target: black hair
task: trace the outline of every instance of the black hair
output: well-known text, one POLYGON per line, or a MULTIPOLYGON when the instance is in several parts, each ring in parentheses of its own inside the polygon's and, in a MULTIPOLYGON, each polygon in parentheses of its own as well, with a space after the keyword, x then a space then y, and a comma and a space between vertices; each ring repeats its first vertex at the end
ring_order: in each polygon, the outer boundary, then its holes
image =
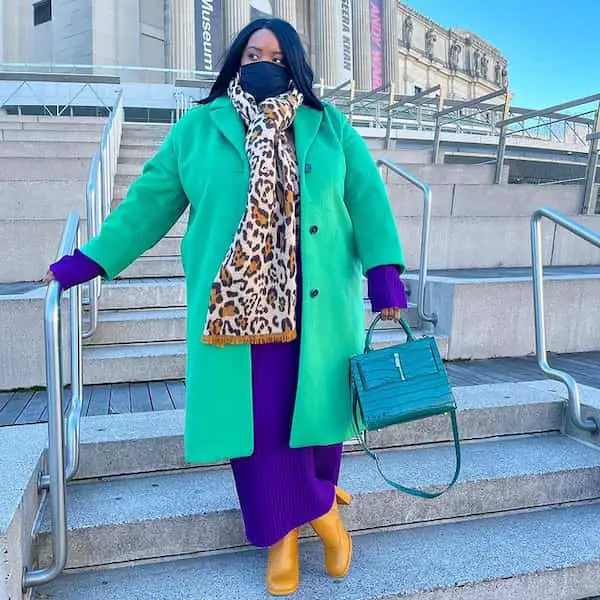
POLYGON ((239 71, 244 52, 252 35, 262 29, 268 29, 277 37, 282 49, 286 67, 295 86, 304 95, 304 104, 318 110, 323 110, 323 105, 313 91, 314 73, 307 60, 305 51, 299 35, 293 26, 286 21, 277 18, 267 19, 256 19, 243 28, 231 45, 227 53, 221 70, 207 98, 201 100, 198 104, 206 104, 226 94, 231 81, 239 71))

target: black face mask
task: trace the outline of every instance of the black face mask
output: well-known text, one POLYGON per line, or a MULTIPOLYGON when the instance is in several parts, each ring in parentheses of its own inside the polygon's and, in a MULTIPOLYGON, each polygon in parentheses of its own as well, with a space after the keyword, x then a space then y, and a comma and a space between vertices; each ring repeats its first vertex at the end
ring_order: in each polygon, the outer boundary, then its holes
POLYGON ((242 66, 240 72, 240 83, 243 90, 254 97, 257 103, 261 103, 268 98, 276 97, 284 93, 290 89, 290 76, 286 68, 268 61, 261 61, 242 66))

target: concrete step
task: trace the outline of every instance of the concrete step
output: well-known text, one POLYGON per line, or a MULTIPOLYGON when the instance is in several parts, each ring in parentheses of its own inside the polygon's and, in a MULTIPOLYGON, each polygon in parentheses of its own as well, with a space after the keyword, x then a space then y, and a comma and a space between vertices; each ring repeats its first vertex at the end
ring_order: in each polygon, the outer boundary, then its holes
MULTIPOLYGON (((535 347, 531 275, 529 269, 475 269, 471 270, 454 270, 430 273, 427 292, 429 308, 440 316, 436 332, 449 336, 449 359, 488 358, 506 356, 522 356, 534 353, 535 347)), ((589 300, 600 295, 600 266, 550 267, 545 269, 545 290, 547 342, 549 351, 559 353, 583 352, 600 348, 600 304, 589 300)), ((410 274, 404 277, 408 287, 416 290, 417 276, 410 274)), ((553 251, 558 255, 566 249, 557 242, 553 251)))
MULTIPOLYGON (((111 476, 170 471, 193 468, 184 461, 183 440, 184 410, 156 410, 152 412, 115 414, 104 416, 85 417, 82 421, 81 446, 81 460, 77 479, 86 480, 111 476)), ((461 440, 466 441, 538 433, 557 432, 562 428, 564 407, 562 384, 553 381, 546 380, 534 382, 458 387, 454 389, 461 440)), ((372 448, 399 448, 452 441, 448 416, 441 416, 367 433, 369 443, 372 448)), ((185 402, 185 384, 181 382, 167 382, 168 393, 177 400, 177 406, 183 407, 185 402)), ((599 397, 596 390, 582 386, 581 391, 584 405, 594 405, 599 397)), ((149 383, 153 399, 159 396, 158 391, 165 389, 165 382, 149 383)))
POLYGON ((99 148, 99 142, 89 142, 47 141, 5 141, 0 143, 0 158, 18 158, 23 159, 34 158, 61 159, 65 158, 72 159, 83 158, 90 159, 99 148))
POLYGON ((73 210, 83 214, 85 210, 85 201, 86 181, 79 179, 65 179, 63 180, 33 181, 26 180, 6 181, 0 181, 0 220, 23 220, 64 219, 67 214, 73 210))
POLYGON ((101 311, 132 309, 173 308, 186 306, 186 289, 184 277, 178 278, 157 278, 123 279, 112 282, 106 282, 103 286, 100 301, 100 307, 101 311))
POLYGON ((431 164, 432 152, 430 149, 415 149, 408 148, 404 149, 382 150, 371 150, 372 156, 376 159, 385 158, 401 165, 411 166, 421 164, 426 165, 431 164))
MULTIPOLYGON (((158 244, 146 252, 143 256, 146 257, 179 257, 181 253, 181 245, 182 237, 173 237, 169 235, 158 242, 158 244)), ((187 219, 185 219, 186 225, 187 223, 187 219)))
MULTIPOLYGON (((62 219, 20 219, 16 220, 8 219, 0 220, 0 240, 2 240, 2 252, 0 252, 0 283, 40 281, 47 270, 48 265, 54 261, 65 225, 65 218, 62 219)), ((82 231, 85 231, 85 222, 82 222, 82 231)))
MULTIPOLYGON (((353 566, 350 576, 342 581, 327 578, 323 573, 322 544, 316 541, 301 544, 302 578, 297 600, 324 598, 355 600, 495 600, 571 600, 594 596, 598 593, 597 566, 600 561, 600 548, 597 543, 597 524, 600 517, 600 507, 597 503, 549 510, 505 515, 481 520, 440 524, 424 528, 410 528, 355 536, 353 566)), ((183 589, 187 600, 266 600, 268 596, 264 587, 265 554, 262 550, 200 557, 189 560, 62 576, 59 580, 40 589, 38 598, 113 600, 169 600, 180 597, 183 589)))
MULTIPOLYGON (((580 185, 548 186, 502 184, 498 185, 490 184, 432 184, 431 188, 432 194, 432 214, 436 217, 528 217, 541 206, 553 208, 567 215, 577 215, 581 213, 582 189, 580 185)), ((406 217, 423 216, 423 193, 415 186, 396 183, 387 185, 388 193, 396 217, 406 217)))
POLYGON ((7 127, 44 129, 87 128, 91 126, 103 127, 106 121, 106 117, 75 117, 63 116, 59 117, 46 115, 0 115, 0 129, 7 127))
MULTIPOLYGON (((531 264, 531 254, 529 233, 530 217, 434 217, 432 221, 431 234, 430 267, 437 270, 482 268, 523 267, 531 264)), ((600 251, 576 238, 570 238, 566 232, 556 230, 553 224, 545 222, 543 226, 544 258, 545 264, 564 265, 599 264, 595 257, 600 251)), ((137 262, 126 273, 125 277, 154 277, 177 276, 182 273, 178 258, 162 251, 160 243, 150 257, 137 262)), ((421 226, 422 219, 418 217, 397 217, 398 230, 402 241, 407 268, 413 270, 418 268, 420 258, 421 226)), ((171 234, 185 232, 186 222, 184 217, 171 234)), ((600 217, 588 217, 580 220, 595 227, 600 217)))
POLYGON ((63 143, 67 142, 74 143, 94 143, 99 147, 102 135, 103 128, 101 125, 75 129, 68 127, 52 129, 12 129, 14 128, 6 129, 0 123, 0 140, 8 142, 44 142, 63 143))
MULTIPOLYGON (((354 502, 344 512, 346 526, 353 531, 421 524, 434 520, 464 518, 600 498, 600 451, 564 436, 557 434, 463 444, 464 463, 460 480, 452 492, 436 503, 428 502, 401 493, 389 487, 378 474, 370 458, 362 454, 345 454, 339 484, 354 496, 354 502)), ((68 506, 70 568, 85 567, 238 548, 246 543, 232 475, 229 469, 211 469, 71 485, 68 506)), ((454 470, 453 447, 446 445, 437 447, 398 449, 381 452, 384 468, 407 485, 436 489, 448 482, 454 470)), ((42 525, 40 556, 43 564, 49 557, 49 524, 47 519, 42 525)))
MULTIPOLYGON (((130 309, 173 308, 186 307, 186 296, 185 279, 181 276, 171 278, 155 278, 121 279, 111 282, 104 283, 100 300, 100 309, 104 311, 130 309)), ((363 298, 368 298, 368 288, 366 279, 363 279, 363 298)))
MULTIPOLYGON (((431 188, 432 194, 432 213, 434 217, 502 217, 506 218, 525 217, 529 218, 534 211, 541 206, 546 206, 560 211, 567 215, 575 216, 580 214, 582 189, 580 185, 549 186, 501 184, 475 184, 471 185, 455 184, 432 184, 431 188)), ((414 186, 397 182, 386 185, 394 213, 398 217, 421 217, 423 213, 423 193, 414 186)), ((133 180, 141 173, 143 164, 139 159, 119 158, 128 163, 127 172, 133 164, 139 165, 134 174, 117 176, 117 185, 114 191, 114 200, 118 203, 124 198, 133 180)))
MULTIPOLYGON (((185 378, 186 347, 184 341, 154 341, 119 344, 86 345, 83 352, 84 374, 84 384, 100 384, 171 380, 185 378)), ((156 337, 153 329, 167 329, 173 337, 180 337, 181 321, 173 320, 157 323, 153 322, 147 323, 142 319, 134 322, 135 327, 126 334, 113 333, 117 325, 108 328, 106 334, 98 334, 114 342, 117 335, 130 339, 141 336, 156 337)), ((380 329, 373 335, 373 348, 378 349, 402 343, 407 339, 402 330, 392 329, 380 329)), ((446 358, 448 354, 448 340, 446 336, 436 334, 435 338, 442 358, 446 358)), ((413 334, 420 336, 429 334, 416 328, 413 334)), ((132 327, 132 318, 129 314, 127 328, 132 327)))
MULTIPOLYGON (((413 175, 431 185, 436 184, 493 184, 495 165, 467 165, 445 164, 438 164, 436 165, 411 165, 410 170, 413 175)), ((384 180, 388 183, 405 183, 405 180, 388 169, 384 170, 384 180)), ((506 168, 503 183, 508 183, 508 168, 506 168)))
MULTIPOLYGON (((121 146, 119 156, 119 161, 125 163, 145 162, 158 150, 162 142, 162 138, 148 137, 140 137, 132 138, 128 135, 121 146)), ((415 165, 427 165, 431 163, 431 150, 393 150, 389 151, 375 150, 371 152, 374 158, 386 158, 404 166, 412 167, 415 165)))
MULTIPOLYGON (((430 268, 436 270, 482 268, 523 267, 531 265, 530 230, 530 216, 433 216, 431 232, 430 268)), ((544 263, 550 265, 587 265, 600 264, 600 250, 546 221, 542 226, 544 263)), ((407 268, 413 270, 419 267, 422 221, 420 216, 397 216, 396 220, 404 251, 407 268)), ((179 254, 176 240, 162 241, 148 253, 149 257, 175 257, 179 254)), ((187 214, 186 213, 169 233, 169 237, 182 237, 187 229, 187 214)), ((600 216, 575 218, 580 222, 593 229, 600 230, 600 216)), ((154 275, 151 270, 149 276, 169 276, 180 272, 167 270, 166 274, 154 275)), ((412 196, 414 212, 418 203, 416 196, 412 196)))
POLYGON ((166 137, 172 126, 169 124, 139 123, 124 123, 123 128, 123 137, 125 142, 128 143, 130 139, 151 137, 166 137))
MULTIPOLYGON (((99 327, 97 333, 93 337, 86 341, 86 346, 113 345, 181 341, 186 341, 186 308, 153 308, 146 309, 102 311, 99 316, 99 327)), ((417 328, 419 324, 417 312, 414 307, 405 311, 404 315, 412 327, 417 328)), ((400 326, 395 322, 383 322, 378 329, 388 331, 400 331, 400 326)), ((371 324, 375 315, 370 310, 370 302, 365 301, 365 320, 367 327, 371 324)))
POLYGON ((119 160, 115 182, 117 186, 124 186, 129 187, 135 178, 139 177, 142 171, 144 161, 138 159, 134 162, 123 162, 119 160))
POLYGON ((186 349, 184 343, 176 342, 165 342, 150 344, 132 344, 116 346, 101 346, 85 347, 83 352, 84 374, 84 384, 119 383, 142 381, 157 381, 175 379, 183 379, 185 375, 186 349))
POLYGON ((30 157, 26 159, 14 157, 0 157, 0 181, 6 181, 23 180, 37 182, 42 182, 50 180, 82 180, 87 181, 91 163, 91 157, 75 158, 53 158, 51 154, 50 157, 30 157))
POLYGON ((127 279, 144 278, 183 277, 183 268, 181 262, 180 257, 176 256, 172 257, 150 256, 148 257, 140 258, 131 265, 119 276, 127 279))

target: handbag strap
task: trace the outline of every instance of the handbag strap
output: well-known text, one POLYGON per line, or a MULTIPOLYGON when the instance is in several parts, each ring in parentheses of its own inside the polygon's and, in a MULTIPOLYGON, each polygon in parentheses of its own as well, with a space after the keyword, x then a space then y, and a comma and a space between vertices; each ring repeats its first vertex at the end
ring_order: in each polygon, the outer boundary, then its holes
POLYGON ((404 486, 388 478, 383 471, 379 456, 369 448, 364 435, 360 435, 358 420, 360 408, 358 399, 358 395, 355 390, 354 397, 354 406, 353 423, 356 436, 366 454, 375 461, 377 469, 382 478, 391 486, 405 493, 418 497, 428 499, 434 499, 439 497, 452 488, 458 480, 461 468, 461 452, 457 419, 455 410, 450 411, 450 416, 454 441, 455 457, 456 464, 455 471, 452 481, 442 491, 433 493, 417 489, 404 486))
MULTIPOLYGON (((365 347, 364 352, 367 353, 372 351, 372 338, 377 325, 382 319, 381 313, 378 313, 371 324, 368 330, 365 342, 365 347)), ((407 336, 408 342, 413 342, 417 340, 411 328, 408 323, 404 318, 400 318, 398 321, 407 336)))

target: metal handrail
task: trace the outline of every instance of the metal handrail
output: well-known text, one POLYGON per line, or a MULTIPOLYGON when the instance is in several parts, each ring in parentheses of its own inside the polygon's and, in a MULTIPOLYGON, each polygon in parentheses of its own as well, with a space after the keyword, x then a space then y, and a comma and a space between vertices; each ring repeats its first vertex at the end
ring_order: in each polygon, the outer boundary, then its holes
POLYGON ((377 164, 383 176, 383 169, 387 168, 423 191, 424 208, 423 216, 420 254, 419 277, 417 304, 418 315, 422 322, 429 322, 437 326, 438 320, 438 315, 434 313, 429 314, 425 313, 425 298, 429 267, 430 241, 430 235, 432 211, 432 193, 429 185, 392 161, 384 158, 377 160, 377 164))
POLYGON ((505 118, 508 114, 510 105, 510 94, 507 88, 503 88, 499 90, 485 95, 456 105, 439 111, 434 115, 435 121, 435 127, 432 156, 432 163, 437 164, 439 159, 439 155, 444 117, 452 114, 459 113, 464 109, 469 108, 478 108, 485 107, 484 113, 494 110, 503 110, 505 118), (503 104, 495 105, 485 105, 488 101, 502 96, 506 99, 503 104))
POLYGON ((388 151, 390 149, 393 124, 393 117, 394 111, 410 105, 416 108, 427 101, 432 101, 431 94, 439 91, 439 107, 441 108, 443 101, 443 93, 440 85, 438 84, 412 96, 403 98, 395 103, 390 103, 384 110, 388 113, 386 131, 385 147, 388 151))
MULTIPOLYGON (((114 189, 114 181, 116 172, 124 118, 124 100, 122 89, 118 95, 110 115, 104 127, 99 152, 93 157, 86 189, 86 211, 88 240, 98 235, 102 224, 110 212, 114 189)), ((89 282, 89 327, 81 334, 84 339, 91 337, 97 330, 98 322, 98 301, 102 288, 102 278, 95 278, 89 282)))
MULTIPOLYGON (((509 118, 507 114, 504 120, 499 121, 496 125, 500 130, 496 166, 495 183, 499 185, 502 181, 502 175, 506 153, 507 139, 509 135, 528 130, 525 127, 522 130, 510 131, 507 129, 513 124, 524 122, 537 117, 548 117, 557 121, 557 115, 560 111, 575 107, 587 105, 597 101, 600 102, 600 94, 596 94, 556 105, 543 109, 538 110, 524 111, 522 114, 509 118)), ((569 117, 563 114, 558 120, 563 120, 569 117)), ((600 113, 600 104, 599 106, 599 115, 600 113)))
POLYGON ((334 98, 337 93, 345 89, 350 85, 350 94, 354 89, 355 83, 353 79, 348 80, 337 86, 326 90, 325 87, 324 81, 325 80, 321 79, 318 86, 319 96, 323 100, 334 98))
POLYGON ((596 210, 596 203, 593 199, 593 192, 596 180, 596 175, 598 167, 600 149, 600 102, 598 108, 594 125, 594 131, 586 137, 590 144, 584 184, 583 211, 584 214, 594 214, 596 210))
POLYGON ((540 208, 534 212, 531 218, 531 246, 535 328, 536 350, 537 361, 541 370, 552 379, 560 381, 566 385, 568 393, 568 407, 570 418, 576 426, 587 431, 599 432, 599 421, 592 417, 583 420, 581 416, 581 399, 579 387, 575 379, 568 373, 552 368, 548 362, 548 355, 546 335, 544 304, 542 230, 541 221, 546 218, 552 221, 557 225, 566 229, 580 238, 600 248, 600 234, 580 224, 557 211, 549 208, 540 208))
MULTIPOLYGON (((69 453, 69 444, 79 440, 79 418, 81 411, 81 317, 80 288, 76 285, 69 291, 71 312, 70 317, 71 370, 72 382, 72 400, 69 414, 66 420, 67 435, 65 440, 64 404, 63 399, 61 304, 62 294, 61 286, 56 280, 49 284, 46 296, 44 318, 45 342, 45 362, 48 393, 48 452, 47 456, 48 474, 41 476, 49 485, 50 510, 51 514, 53 559, 51 564, 47 567, 35 570, 23 569, 23 588, 26 589, 44 584, 56 578, 66 566, 68 549, 67 542, 66 491, 67 471, 77 466, 78 454, 69 453)), ((76 213, 71 213, 68 218, 58 250, 57 259, 73 252, 78 245, 80 228, 80 216, 76 213)))

